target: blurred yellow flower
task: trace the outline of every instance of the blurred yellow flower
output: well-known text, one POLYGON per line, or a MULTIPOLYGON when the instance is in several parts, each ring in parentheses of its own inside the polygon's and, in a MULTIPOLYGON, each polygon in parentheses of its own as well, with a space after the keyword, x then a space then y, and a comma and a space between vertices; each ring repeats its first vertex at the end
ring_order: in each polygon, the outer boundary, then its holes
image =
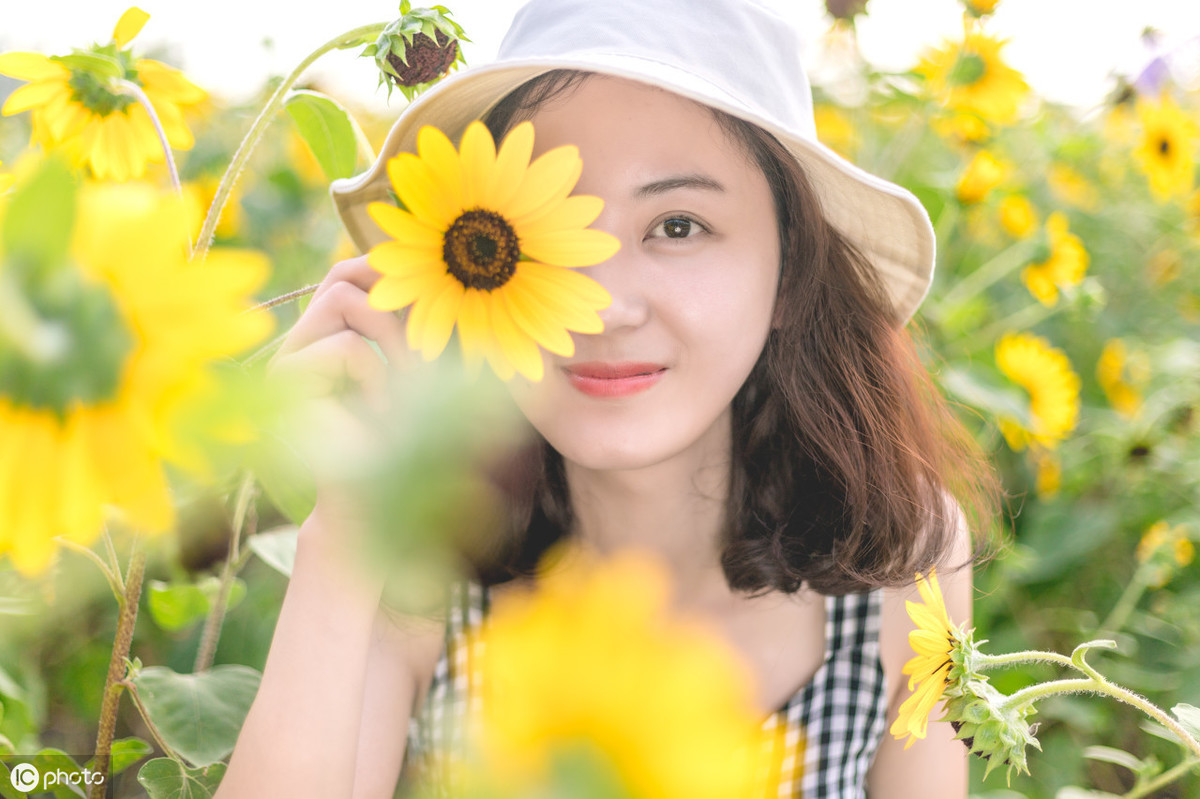
POLYGON ((954 110, 974 113, 985 120, 997 123, 1010 123, 1016 120, 1020 105, 1030 90, 1021 73, 1004 63, 1000 53, 1004 42, 990 36, 973 26, 965 25, 963 41, 948 44, 927 53, 914 70, 926 79, 929 92, 937 101, 954 110))
POLYGON ((1077 285, 1082 281, 1090 261, 1089 255, 1078 236, 1070 233, 1068 218, 1061 212, 1057 211, 1050 214, 1045 225, 1047 241, 1044 257, 1029 264, 1021 273, 1022 280, 1036 299, 1045 306, 1053 306, 1058 302, 1059 289, 1077 285))
POLYGON ((1018 451, 1033 443, 1051 450, 1073 430, 1077 422, 1079 410, 1080 380, 1063 351, 1053 347, 1044 338, 1028 333, 1008 333, 996 343, 995 356, 997 365, 1003 374, 1029 393, 1031 422, 1029 430, 1011 417, 999 419, 1000 428, 1011 448, 1018 451))
POLYGON ((1038 214, 1031 201, 1024 194, 1010 194, 1000 202, 998 211, 1000 222, 1005 231, 1015 238, 1020 239, 1028 238, 1036 231, 1038 224, 1038 214))
POLYGON ((478 723, 484 760, 506 795, 542 795, 555 759, 582 750, 609 765, 627 797, 724 797, 766 795, 763 775, 769 766, 760 759, 765 734, 752 706, 751 673, 726 645, 706 628, 670 615, 670 589, 664 568, 644 554, 625 553, 603 563, 585 562, 581 555, 544 570, 536 591, 499 597, 495 603, 483 638, 481 711, 478 723))
POLYGON ((0 55, 0 74, 28 82, 11 93, 0 112, 7 116, 31 110, 34 141, 47 149, 62 148, 79 166, 88 166, 97 178, 121 181, 143 177, 147 163, 163 163, 164 156, 156 130, 146 110, 130 95, 121 92, 113 79, 99 74, 75 59, 86 57, 107 63, 124 80, 139 86, 153 105, 172 149, 191 149, 195 140, 184 119, 182 109, 202 102, 207 94, 176 70, 151 59, 134 59, 126 46, 149 16, 133 7, 122 16, 108 45, 95 47, 62 60, 31 52, 11 52, 0 55))
POLYGON ((1053 453, 1038 449, 1034 458, 1035 474, 1035 490, 1038 496, 1044 498, 1056 495, 1061 488, 1062 467, 1060 458, 1053 453))
POLYGON ((1182 525, 1171 526, 1164 520, 1160 520, 1145 531, 1136 549, 1136 556, 1139 562, 1145 563, 1154 560, 1150 581, 1150 587, 1159 588, 1167 583, 1176 569, 1186 567, 1194 560, 1195 548, 1187 533, 1187 529, 1182 525))
POLYGON ((826 103, 820 103, 814 106, 815 124, 819 140, 839 154, 852 160, 858 145, 858 132, 844 111, 839 107, 826 103))
POLYGON ((975 17, 981 17, 993 13, 1000 0, 962 0, 963 6, 968 13, 975 17))
POLYGON ((1141 125, 1141 140, 1133 154, 1135 161, 1148 180, 1152 196, 1161 204, 1175 197, 1187 195, 1194 188, 1194 175, 1196 163, 1197 125, 1169 96, 1164 95, 1158 103, 1142 99, 1138 104, 1138 114, 1141 125))
POLYGON ((499 377, 509 379, 517 372, 531 380, 540 380, 545 370, 539 346, 564 357, 574 354, 574 343, 568 331, 597 334, 604 327, 597 313, 612 300, 601 285, 572 269, 604 262, 619 249, 619 241, 608 233, 587 227, 599 216, 604 204, 598 196, 569 196, 583 168, 575 146, 556 147, 530 164, 534 135, 532 123, 517 124, 497 151, 489 130, 479 121, 470 124, 462 138, 460 155, 442 132, 428 125, 418 133, 418 154, 402 153, 387 163, 392 186, 406 211, 383 202, 371 203, 367 211, 391 239, 370 249, 369 264, 384 275, 369 291, 369 304, 377 310, 396 310, 412 304, 407 323, 408 344, 430 361, 443 351, 456 325, 465 359, 471 366, 486 358, 499 377))
POLYGON ((1121 339, 1114 338, 1107 341, 1097 362, 1096 371, 1096 378, 1114 410, 1126 417, 1134 417, 1143 403, 1140 388, 1148 378, 1148 368, 1143 359, 1135 359, 1131 362, 1127 346, 1121 339))
POLYGON ((996 156, 989 150, 981 149, 972 157, 956 185, 956 195, 963 204, 971 204, 980 202, 994 189, 1007 179, 1012 170, 1011 163, 996 156))
POLYGON ((1084 210, 1095 210, 1099 203, 1099 193, 1095 186, 1086 178, 1078 172, 1065 164, 1056 162, 1049 167, 1046 175, 1048 184, 1055 198, 1072 206, 1084 210))
POLYGON ((950 622, 941 590, 936 577, 936 569, 931 569, 928 579, 917 573, 917 586, 924 604, 906 601, 907 612, 917 628, 909 632, 908 640, 916 655, 902 667, 902 673, 909 676, 908 690, 913 692, 901 705, 898 716, 890 728, 890 733, 897 739, 908 737, 905 748, 926 737, 929 715, 945 691, 953 664, 952 654, 957 644, 956 628, 950 622))
POLYGON ((21 573, 37 573, 53 559, 56 535, 87 545, 99 535, 106 511, 116 510, 130 526, 153 534, 173 527, 174 513, 163 465, 168 462, 204 474, 205 463, 194 442, 181 432, 179 421, 209 403, 215 384, 209 366, 264 338, 272 323, 266 313, 246 313, 250 293, 267 277, 267 263, 260 254, 214 250, 203 264, 188 262, 185 210, 182 201, 141 183, 86 186, 80 193, 68 260, 43 267, 53 270, 53 292, 8 252, 0 266, 24 302, 54 335, 28 352, 0 349, 0 366, 6 375, 0 393, 0 552, 8 555, 21 573))
POLYGON ((983 142, 989 137, 991 132, 987 123, 978 116, 972 113, 950 113, 934 116, 930 121, 930 127, 941 137, 955 143, 966 143, 971 144, 983 142))

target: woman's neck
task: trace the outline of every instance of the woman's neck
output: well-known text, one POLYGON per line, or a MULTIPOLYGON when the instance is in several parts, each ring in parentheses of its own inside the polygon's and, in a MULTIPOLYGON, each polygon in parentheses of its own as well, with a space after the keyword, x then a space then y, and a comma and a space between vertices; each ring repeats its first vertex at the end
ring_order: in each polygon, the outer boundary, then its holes
POLYGON ((647 550, 664 561, 676 583, 680 602, 726 588, 720 564, 721 539, 728 497, 731 441, 731 419, 727 412, 698 440, 686 450, 662 462, 634 470, 606 471, 591 470, 569 461, 564 464, 575 518, 574 538, 585 549, 605 555, 627 548, 647 550))

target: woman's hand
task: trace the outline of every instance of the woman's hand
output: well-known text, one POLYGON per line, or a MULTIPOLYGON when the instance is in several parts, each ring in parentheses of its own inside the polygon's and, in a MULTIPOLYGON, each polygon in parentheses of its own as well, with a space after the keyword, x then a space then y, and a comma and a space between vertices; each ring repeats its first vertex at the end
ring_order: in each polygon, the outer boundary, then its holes
POLYGON ((387 437, 379 435, 379 426, 391 419, 389 389, 397 372, 410 368, 415 359, 405 344, 403 320, 396 313, 376 311, 368 306, 367 292, 380 276, 368 264, 365 255, 335 264, 320 285, 306 310, 295 324, 271 363, 270 374, 293 396, 295 412, 286 431, 313 471, 317 486, 317 505, 314 514, 322 523, 305 527, 343 540, 335 549, 343 549, 346 536, 359 536, 367 521, 361 497, 355 493, 362 476, 352 466, 372 461, 376 445, 387 437))

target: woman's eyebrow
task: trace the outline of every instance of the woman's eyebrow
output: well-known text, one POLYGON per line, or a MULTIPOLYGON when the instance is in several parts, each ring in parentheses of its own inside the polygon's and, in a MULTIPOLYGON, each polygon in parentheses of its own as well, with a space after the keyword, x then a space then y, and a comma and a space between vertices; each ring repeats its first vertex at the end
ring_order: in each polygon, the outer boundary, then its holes
POLYGON ((644 198, 660 195, 680 188, 690 188, 721 192, 725 192, 725 187, 719 182, 713 178, 702 174, 685 174, 665 178, 645 184, 636 189, 634 196, 638 198, 644 198))

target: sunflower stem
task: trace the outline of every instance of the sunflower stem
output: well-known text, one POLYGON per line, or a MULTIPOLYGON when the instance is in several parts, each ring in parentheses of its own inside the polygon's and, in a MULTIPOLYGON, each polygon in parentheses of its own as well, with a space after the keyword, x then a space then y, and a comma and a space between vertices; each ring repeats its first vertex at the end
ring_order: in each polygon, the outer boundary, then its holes
MULTIPOLYGON (((152 103, 140 86, 133 82, 123 79, 118 79, 114 82, 117 92, 134 97, 147 113, 157 135, 164 154, 166 164, 173 189, 181 197, 183 193, 182 186, 172 150, 161 122, 152 103)), ((189 248, 193 245, 189 241, 189 248)))
POLYGON ((217 224, 231 193, 233 186, 240 175, 253 151, 292 87, 307 68, 327 52, 357 45, 366 37, 378 35, 388 23, 375 23, 350 30, 326 42, 303 59, 281 82, 259 113, 245 137, 240 144, 223 176, 203 224, 194 256, 202 261, 211 246, 217 224))
POLYGON ((976 662, 979 668, 983 669, 1027 663, 1040 662, 1052 663, 1073 668, 1076 666, 1070 658, 1055 652, 1029 650, 1019 652, 996 655, 991 655, 980 653, 976 662))
POLYGON ((1143 697, 1109 681, 1092 670, 1094 676, 1086 678, 1057 680, 1033 685, 1012 694, 1001 705, 1002 711, 1022 707, 1054 695, 1076 693, 1089 693, 1105 695, 1135 707, 1168 729, 1179 738, 1183 745, 1200 758, 1200 742, 1190 734, 1168 714, 1143 697))
POLYGON ((212 664, 224 617, 227 610, 229 593, 235 574, 235 563, 239 562, 241 535, 244 527, 255 525, 253 520, 247 525, 255 483, 253 475, 247 471, 241 483, 236 500, 228 554, 222 569, 216 600, 206 619, 205 626, 200 640, 193 671, 197 673, 207 670, 212 664))
POLYGON ((1200 757, 1189 757, 1154 779, 1139 786, 1136 786, 1127 793, 1122 795, 1122 799, 1140 799, 1174 782, 1194 768, 1200 765, 1200 757))
POLYGON ((304 297, 314 293, 319 288, 320 284, 312 284, 265 301, 255 306, 251 311, 265 310, 273 308, 304 297))
POLYGON ((1014 330, 1025 330, 1048 318, 1061 310, 1064 305, 1045 306, 1039 302, 1035 302, 993 323, 972 337, 966 346, 965 351, 969 351, 986 343, 994 341, 1004 333, 1014 330))
POLYGON ((94 769, 102 776, 92 787, 89 799, 104 799, 109 775, 111 750, 120 698, 137 615, 146 559, 146 555, 135 533, 132 541, 129 566, 124 579, 125 592, 118 602, 119 618, 103 694, 94 758, 94 769))
POLYGON ((1141 563, 1116 603, 1102 623, 1097 627, 1096 634, 1107 633, 1116 633, 1123 627, 1149 585, 1149 577, 1150 567, 1149 560, 1141 563))
POLYGON ((167 757, 182 762, 181 756, 165 741, 144 705, 137 691, 136 684, 126 678, 119 682, 119 686, 128 691, 130 697, 152 736, 167 757))

